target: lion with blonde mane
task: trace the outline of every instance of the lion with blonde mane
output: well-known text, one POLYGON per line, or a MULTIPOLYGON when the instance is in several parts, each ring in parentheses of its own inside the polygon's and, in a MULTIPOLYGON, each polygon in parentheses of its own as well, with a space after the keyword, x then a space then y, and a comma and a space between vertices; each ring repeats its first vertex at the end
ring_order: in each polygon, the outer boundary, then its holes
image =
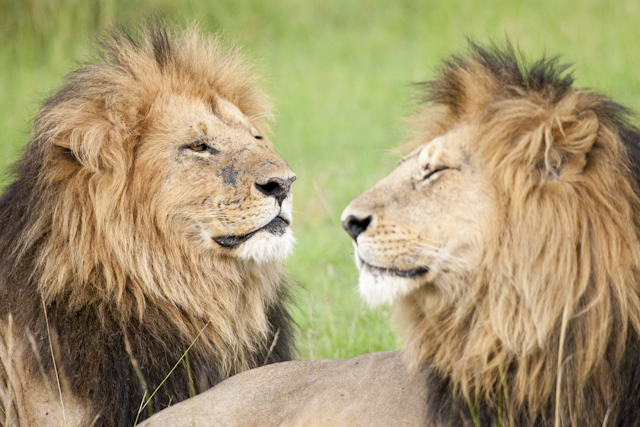
POLYGON ((640 204, 638 178, 640 135, 627 121, 628 111, 601 95, 572 87, 572 79, 554 59, 543 59, 529 66, 521 64, 513 50, 473 46, 470 55, 446 60, 437 80, 427 83, 426 107, 416 118, 418 133, 413 149, 391 174, 354 200, 343 212, 343 225, 354 240, 361 296, 373 305, 397 300, 396 313, 401 321, 407 356, 412 366, 429 369, 427 411, 434 425, 591 426, 633 425, 640 421, 640 204))
POLYGON ((629 111, 600 94, 572 87, 572 78, 555 59, 544 59, 526 66, 512 49, 472 47, 468 55, 447 59, 435 80, 425 84, 425 105, 415 117, 417 132, 409 153, 389 175, 351 202, 342 215, 343 225, 353 239, 361 296, 372 305, 395 302, 395 316, 405 341, 404 362, 397 352, 373 353, 346 361, 298 361, 269 366, 238 375, 204 394, 151 418, 147 425, 212 425, 453 426, 624 426, 640 424, 640 134, 628 121, 629 111), (225 407, 215 406, 216 399, 225 399, 225 407))
POLYGON ((270 102, 257 86, 252 67, 235 52, 222 49, 217 41, 200 37, 195 29, 177 32, 149 23, 138 38, 117 30, 103 41, 104 57, 70 74, 61 88, 46 101, 33 120, 33 135, 0 201, 0 426, 92 425, 99 426, 131 425, 152 413, 198 393, 241 370, 290 359, 292 350, 291 321, 282 303, 288 278, 281 263, 293 246, 291 223, 293 171, 271 148, 263 117, 270 117, 270 102))

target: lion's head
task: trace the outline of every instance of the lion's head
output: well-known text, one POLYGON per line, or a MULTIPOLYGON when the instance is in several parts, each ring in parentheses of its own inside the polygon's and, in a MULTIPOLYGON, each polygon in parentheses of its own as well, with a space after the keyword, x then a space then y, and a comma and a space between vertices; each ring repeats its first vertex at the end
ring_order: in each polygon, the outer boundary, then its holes
POLYGON ((360 293, 371 305, 397 300, 396 314, 401 318, 408 355, 414 365, 433 369, 431 413, 445 424, 456 402, 462 418, 506 421, 510 425, 589 425, 638 420, 640 365, 637 336, 640 329, 640 204, 637 179, 639 134, 626 121, 627 110, 596 93, 572 88, 572 79, 555 60, 542 60, 530 66, 523 65, 510 47, 504 51, 473 46, 469 55, 446 60, 436 80, 426 84, 426 105, 415 118, 418 130, 413 149, 388 176, 354 200, 343 212, 343 225, 354 240, 356 262, 360 271, 360 293))
MULTIPOLYGON (((179 249, 187 254, 197 254, 225 263, 252 262, 265 263, 283 260, 292 248, 293 236, 289 227, 292 209, 290 188, 295 176, 286 163, 273 152, 264 130, 263 117, 270 115, 266 98, 255 86, 250 70, 232 52, 223 54, 214 42, 201 41, 193 30, 175 40, 158 28, 151 28, 147 38, 140 45, 118 34, 106 43, 111 61, 90 66, 69 77, 65 87, 47 101, 34 120, 34 141, 26 151, 39 151, 47 167, 43 179, 55 185, 50 190, 54 195, 45 199, 47 204, 58 203, 59 214, 54 220, 51 239, 60 239, 62 258, 81 257, 87 248, 81 245, 93 244, 92 251, 104 249, 108 258, 116 257, 120 264, 141 263, 127 268, 140 274, 170 267, 153 262, 154 255, 146 253, 149 248, 179 249), (85 216, 72 224, 67 217, 85 216), (132 249, 140 254, 131 260, 132 249)), ((40 284, 46 294, 65 288, 58 265, 53 265, 49 254, 42 261, 45 274, 52 282, 40 284)), ((163 294, 176 302, 181 299, 172 293, 176 285, 155 286, 157 279, 141 277, 143 293, 163 294)), ((74 283, 85 270, 76 267, 68 279, 74 283)), ((124 282, 115 278, 116 286, 122 286, 124 282)), ((117 296, 123 289, 114 289, 117 296)))
POLYGON ((251 67, 234 51, 223 50, 216 41, 202 38, 195 29, 175 33, 161 26, 149 24, 138 39, 116 30, 105 41, 103 58, 69 75, 62 88, 46 101, 34 119, 33 136, 16 171, 16 178, 0 200, 1 308, 3 316, 12 313, 21 332, 25 327, 40 338, 42 357, 46 363, 48 326, 55 331, 63 357, 63 374, 70 379, 74 394, 91 397, 89 403, 105 425, 130 424, 144 391, 151 393, 191 344, 190 363, 172 373, 155 398, 156 410, 208 387, 242 369, 290 358, 289 318, 282 305, 283 284, 288 280, 281 262, 292 250, 294 239, 290 228, 292 204, 291 185, 296 177, 283 159, 273 152, 264 119, 271 116, 269 99, 258 89, 251 67), (139 379, 132 360, 137 358, 145 381, 139 379))

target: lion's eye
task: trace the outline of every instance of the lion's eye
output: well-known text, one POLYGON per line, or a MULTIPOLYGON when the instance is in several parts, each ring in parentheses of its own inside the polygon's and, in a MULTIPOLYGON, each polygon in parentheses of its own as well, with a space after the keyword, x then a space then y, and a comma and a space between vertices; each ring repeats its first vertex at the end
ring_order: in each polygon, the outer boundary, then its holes
POLYGON ((252 126, 250 130, 251 135, 256 139, 258 140, 262 140, 263 138, 263 137, 258 131, 255 127, 252 126))
POLYGON ((427 180, 434 176, 436 174, 442 171, 449 169, 448 167, 440 165, 435 166, 432 170, 429 166, 429 164, 427 164, 425 168, 425 175, 423 176, 423 180, 427 180))
POLYGON ((207 152, 211 154, 215 154, 218 153, 218 150, 202 142, 193 142, 193 143, 185 145, 180 148, 184 149, 188 149, 195 152, 199 152, 202 153, 207 152))

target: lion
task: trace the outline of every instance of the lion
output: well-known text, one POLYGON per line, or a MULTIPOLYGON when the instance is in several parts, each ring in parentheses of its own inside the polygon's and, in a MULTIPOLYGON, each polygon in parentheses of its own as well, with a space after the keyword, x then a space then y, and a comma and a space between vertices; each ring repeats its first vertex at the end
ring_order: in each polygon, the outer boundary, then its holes
POLYGON ((524 65, 513 48, 472 46, 469 55, 452 57, 443 64, 437 79, 425 84, 427 105, 415 117, 418 131, 410 152, 390 174, 350 203, 342 215, 343 226, 353 239, 361 296, 372 305, 396 301, 395 309, 411 367, 427 369, 427 412, 433 425, 586 426, 635 425, 640 422, 640 134, 628 121, 629 110, 599 94, 572 87, 573 79, 555 57, 524 65))
POLYGON ((248 371, 225 382, 194 399, 168 409, 149 419, 145 425, 200 426, 385 426, 389 425, 428 426, 623 426, 640 424, 640 132, 628 122, 631 111, 600 94, 573 87, 573 79, 556 57, 526 64, 512 48, 486 47, 472 44, 468 53, 445 60, 435 80, 425 83, 425 102, 415 117, 416 135, 398 166, 386 177, 352 201, 342 213, 342 224, 353 240, 361 297, 371 305, 394 303, 394 319, 406 346, 401 352, 374 353, 346 361, 292 361, 248 371), (226 398, 224 408, 215 403, 226 398))
POLYGON ((219 41, 201 36, 195 26, 182 31, 149 22, 136 38, 123 30, 113 30, 103 40, 104 55, 99 60, 69 74, 61 88, 45 101, 33 120, 33 135, 14 171, 15 179, 3 192, 0 207, 0 426, 92 425, 97 426, 133 425, 154 412, 194 395, 243 370, 291 359, 293 350, 292 322, 284 306, 289 279, 281 262, 293 248, 291 185, 297 176, 274 151, 267 135, 271 101, 259 88, 254 68, 235 50, 224 49, 219 41))

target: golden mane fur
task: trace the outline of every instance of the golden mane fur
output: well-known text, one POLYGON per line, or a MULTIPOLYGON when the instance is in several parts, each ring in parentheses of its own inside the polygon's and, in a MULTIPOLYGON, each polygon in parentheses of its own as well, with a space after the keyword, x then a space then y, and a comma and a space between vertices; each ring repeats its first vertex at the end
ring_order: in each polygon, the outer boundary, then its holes
MULTIPOLYGON (((406 326, 403 334, 413 366, 431 366, 443 379, 437 384, 449 387, 482 413, 508 414, 507 425, 604 425, 619 425, 638 420, 640 365, 638 334, 640 330, 640 203, 638 195, 638 133, 627 121, 628 111, 601 95, 572 87, 572 79, 554 58, 524 66, 512 49, 483 48, 473 45, 470 55, 450 58, 442 67, 436 80, 426 83, 426 106, 414 117, 418 130, 415 147, 465 123, 478 127, 474 156, 478 157, 495 187, 499 209, 495 229, 487 230, 478 270, 468 280, 464 292, 425 309, 419 293, 401 299, 396 311, 406 326)), ((440 393, 433 409, 448 399, 440 393)))
MULTIPOLYGON (((205 389, 240 370, 291 358, 289 318, 281 302, 287 277, 280 260, 257 262, 199 249, 181 232, 187 222, 168 208, 160 193, 165 181, 160 161, 140 165, 142 144, 150 128, 166 126, 157 119, 154 103, 164 95, 181 100, 167 115, 190 115, 181 105, 191 102, 206 106, 216 115, 230 102, 260 134, 266 129, 262 117, 270 116, 270 101, 259 88, 251 66, 233 50, 224 50, 216 40, 203 38, 194 27, 182 32, 149 23, 138 38, 117 30, 103 41, 104 54, 100 60, 68 75, 62 88, 46 101, 33 120, 33 137, 15 171, 16 180, 5 191, 0 203, 0 314, 5 321, 11 313, 17 340, 25 340, 24 330, 34 335, 47 373, 53 372, 47 331, 50 326, 61 355, 62 375, 68 377, 72 393, 87 400, 88 413, 100 414, 98 425, 131 425, 144 391, 151 393, 191 344, 196 342, 188 354, 189 367, 183 362, 155 396, 156 410, 205 389), (147 383, 140 386, 131 359, 137 359, 147 383)), ((184 191, 172 197, 177 199, 200 183, 184 182, 184 191)), ((260 147, 270 151, 270 143, 265 139, 260 147)))
POLYGON ((414 119, 418 131, 409 153, 391 173, 351 202, 342 215, 343 226, 354 240, 360 293, 371 305, 395 301, 410 364, 427 374, 427 411, 435 425, 585 426, 624 425, 640 422, 640 202, 640 134, 628 121, 629 111, 601 95, 572 87, 573 80, 556 58, 525 64, 509 45, 506 49, 472 46, 469 53, 446 60, 434 81, 426 83, 425 103, 414 119))

